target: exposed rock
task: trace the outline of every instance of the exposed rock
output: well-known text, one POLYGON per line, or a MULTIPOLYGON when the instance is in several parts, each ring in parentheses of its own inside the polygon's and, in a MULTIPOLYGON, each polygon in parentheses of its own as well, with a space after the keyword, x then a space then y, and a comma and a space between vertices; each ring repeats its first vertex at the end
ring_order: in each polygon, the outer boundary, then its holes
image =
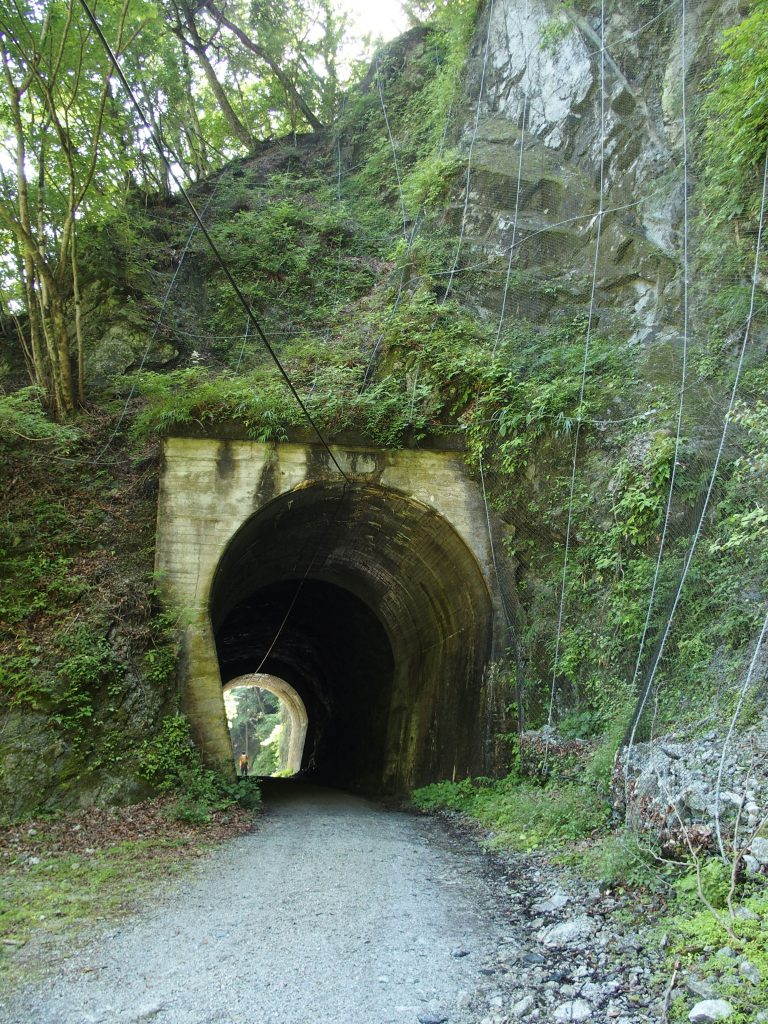
POLYGON ((688 974, 684 980, 685 988, 693 995, 702 1000, 710 1000, 716 998, 717 992, 710 983, 696 975, 688 974))
POLYGON ((716 955, 730 959, 736 959, 736 954, 734 950, 729 946, 725 946, 718 949, 716 955))
POLYGON ((471 993, 466 989, 462 989, 457 993, 456 1000, 456 1008, 459 1010, 464 1010, 470 1007, 472 1000, 471 993))
POLYGON ((561 909, 569 903, 569 897, 563 892, 556 891, 545 899, 534 902, 531 906, 534 911, 538 913, 544 913, 556 911, 561 909))
POLYGON ((533 996, 529 994, 519 1000, 511 1007, 510 1012, 513 1017, 524 1017, 532 1010, 535 1005, 535 1000, 533 996))
POLYGON ((756 986, 760 985, 762 978, 761 973, 757 967, 749 961, 745 960, 739 966, 739 974, 750 982, 756 986))
POLYGON ((546 962, 546 958, 540 954, 536 952, 531 952, 524 954, 523 959, 524 963, 533 964, 542 964, 546 962))
POLYGON ((759 920, 759 915, 748 907, 740 906, 734 910, 734 915, 737 919, 744 920, 759 920))
POLYGON ((542 938, 543 944, 549 947, 565 946, 575 942, 584 940, 592 936, 596 930, 596 922, 587 915, 582 915, 547 929, 542 938))
POLYGON ((693 1024, 715 1024, 715 1022, 726 1019, 732 1015, 734 1010, 731 1004, 725 1000, 719 999, 710 999, 699 1002, 693 1007, 688 1016, 689 1021, 693 1024))
MULTIPOLYGON (((643 743, 621 751, 617 760, 614 781, 615 805, 626 810, 628 822, 636 828, 652 827, 668 834, 695 827, 697 844, 704 847, 715 844, 718 826, 725 837, 729 836, 735 826, 737 815, 741 815, 741 829, 755 827, 744 816, 748 806, 759 808, 768 804, 768 722, 732 734, 723 754, 725 732, 713 731, 692 740, 670 735, 654 743, 643 743), (718 794, 718 779, 722 759, 722 776, 718 794), (670 750, 679 756, 669 757, 670 750), (749 773, 744 766, 750 764, 749 773)), ((745 862, 746 869, 754 871, 768 865, 768 839, 760 837, 753 840, 745 862)))
POLYGON ((756 859, 756 858, 749 854, 745 854, 742 858, 745 868, 748 874, 758 874, 761 869, 761 865, 756 859))

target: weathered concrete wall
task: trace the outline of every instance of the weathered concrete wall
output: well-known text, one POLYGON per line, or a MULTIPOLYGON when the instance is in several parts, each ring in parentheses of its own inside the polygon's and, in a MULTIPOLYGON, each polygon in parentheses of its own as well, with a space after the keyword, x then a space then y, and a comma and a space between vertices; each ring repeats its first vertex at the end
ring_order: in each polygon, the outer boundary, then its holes
POLYGON ((156 565, 170 597, 186 619, 183 680, 185 706, 207 759, 231 762, 231 750, 222 701, 222 678, 214 634, 229 613, 255 589, 303 575, 347 589, 380 619, 395 657, 394 683, 381 708, 399 719, 396 727, 389 723, 385 757, 390 788, 400 788, 438 772, 487 770, 485 717, 489 696, 484 690, 485 670, 502 635, 484 502, 459 453, 439 451, 382 451, 338 446, 332 451, 352 482, 343 519, 320 537, 306 565, 297 567, 295 552, 312 532, 314 508, 318 523, 330 489, 340 488, 340 475, 322 447, 306 444, 263 444, 244 441, 174 438, 166 439, 159 505, 156 565), (467 723, 468 702, 474 702, 474 722, 467 723), (298 506, 307 507, 300 524, 296 517, 298 506), (408 547, 418 537, 418 550, 408 547))

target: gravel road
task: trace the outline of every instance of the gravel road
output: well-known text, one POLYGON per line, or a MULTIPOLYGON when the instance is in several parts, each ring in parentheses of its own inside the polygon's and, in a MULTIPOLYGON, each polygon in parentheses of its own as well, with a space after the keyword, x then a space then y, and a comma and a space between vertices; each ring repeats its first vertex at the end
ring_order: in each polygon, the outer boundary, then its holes
POLYGON ((225 844, 156 904, 69 953, 43 981, 0 1000, 2 1024, 85 1024, 150 1021, 160 1024, 376 1024, 449 1021, 453 1024, 477 1022, 478 987, 489 980, 481 967, 505 942, 497 900, 483 876, 483 858, 470 844, 450 837, 439 822, 391 811, 347 794, 290 784, 269 803, 256 832, 225 844))

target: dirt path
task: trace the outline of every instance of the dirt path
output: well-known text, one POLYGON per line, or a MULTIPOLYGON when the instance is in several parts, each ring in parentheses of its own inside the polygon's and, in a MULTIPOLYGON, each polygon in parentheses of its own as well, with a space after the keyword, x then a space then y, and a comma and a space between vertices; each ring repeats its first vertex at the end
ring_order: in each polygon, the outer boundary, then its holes
MULTIPOLYGON (((451 837, 439 822, 384 810, 358 798, 330 791, 290 787, 270 803, 258 831, 224 845, 190 878, 151 908, 104 933, 57 964, 45 982, 0 999, 0 1021, 4 1024, 85 1024, 150 1021, 160 1024, 368 1024, 478 1024, 528 1018, 547 1021, 579 1019, 575 988, 564 971, 550 978, 555 960, 573 967, 573 954, 565 958, 539 935, 544 918, 531 922, 529 908, 511 907, 483 872, 485 858, 469 842, 451 837)), ((593 1020, 652 1020, 648 1015, 596 1009, 609 1003, 611 993, 583 974, 579 992, 591 983, 593 1020)), ((580 910, 569 896, 568 922, 580 910)))

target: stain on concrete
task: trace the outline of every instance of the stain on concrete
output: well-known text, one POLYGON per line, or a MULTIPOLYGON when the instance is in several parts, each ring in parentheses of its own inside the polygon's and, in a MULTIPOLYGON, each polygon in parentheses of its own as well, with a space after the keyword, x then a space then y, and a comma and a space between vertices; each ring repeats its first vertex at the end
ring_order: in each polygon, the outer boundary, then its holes
POLYGON ((258 510, 271 500, 277 493, 278 460, 275 446, 272 444, 259 474, 258 481, 253 497, 253 504, 254 510, 258 510))
POLYGON ((216 459, 216 474, 218 479, 225 480, 232 478, 235 471, 235 462, 230 442, 228 440, 218 441, 218 447, 216 459))

